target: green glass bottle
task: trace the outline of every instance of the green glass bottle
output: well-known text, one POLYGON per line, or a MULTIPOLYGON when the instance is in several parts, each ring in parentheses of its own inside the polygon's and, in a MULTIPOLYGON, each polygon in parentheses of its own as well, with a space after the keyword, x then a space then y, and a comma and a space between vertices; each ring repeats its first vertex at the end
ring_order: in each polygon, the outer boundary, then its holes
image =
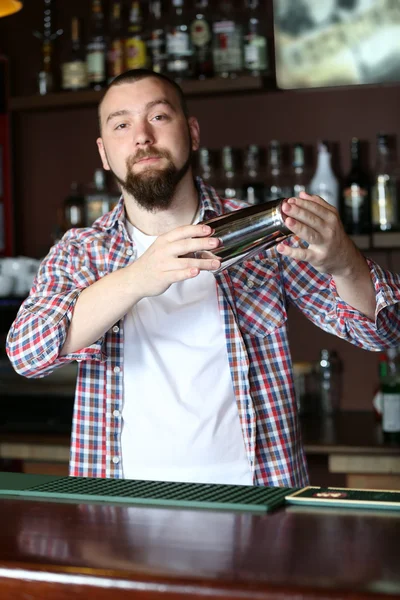
POLYGON ((381 372, 381 385, 383 406, 382 417, 382 428, 384 441, 391 444, 400 444, 400 354, 397 349, 393 348, 387 351, 387 367, 386 374, 381 372))

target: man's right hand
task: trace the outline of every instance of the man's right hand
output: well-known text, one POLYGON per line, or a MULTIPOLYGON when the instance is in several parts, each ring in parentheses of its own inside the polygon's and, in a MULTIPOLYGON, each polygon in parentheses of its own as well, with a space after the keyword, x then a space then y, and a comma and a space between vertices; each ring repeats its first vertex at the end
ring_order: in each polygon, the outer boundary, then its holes
POLYGON ((211 271, 219 268, 220 262, 219 258, 195 258, 194 253, 202 251, 212 252, 221 242, 216 238, 209 237, 213 229, 207 225, 198 224, 182 226, 159 236, 155 241, 139 259, 125 269, 130 269, 135 281, 135 296, 146 297, 161 295, 174 283, 195 277, 203 270, 211 271))
POLYGON ((98 340, 138 302, 145 297, 160 295, 176 282, 196 277, 202 269, 208 271, 219 268, 220 260, 212 257, 212 252, 220 243, 218 239, 209 237, 213 230, 207 225, 189 225, 180 227, 158 237, 142 256, 127 267, 119 269, 102 277, 82 291, 76 303, 66 339, 59 355, 66 355, 89 346, 98 340), (194 252, 211 251, 211 258, 194 258, 194 252))

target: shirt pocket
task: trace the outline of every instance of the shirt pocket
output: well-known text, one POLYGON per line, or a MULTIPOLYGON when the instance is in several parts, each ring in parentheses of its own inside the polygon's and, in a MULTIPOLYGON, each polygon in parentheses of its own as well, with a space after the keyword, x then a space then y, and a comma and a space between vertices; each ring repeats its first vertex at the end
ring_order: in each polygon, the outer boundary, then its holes
POLYGON ((263 337, 283 326, 287 319, 287 314, 282 283, 278 263, 270 259, 255 257, 237 266, 229 268, 229 274, 233 285, 235 306, 237 311, 238 324, 242 332, 259 337, 263 337))

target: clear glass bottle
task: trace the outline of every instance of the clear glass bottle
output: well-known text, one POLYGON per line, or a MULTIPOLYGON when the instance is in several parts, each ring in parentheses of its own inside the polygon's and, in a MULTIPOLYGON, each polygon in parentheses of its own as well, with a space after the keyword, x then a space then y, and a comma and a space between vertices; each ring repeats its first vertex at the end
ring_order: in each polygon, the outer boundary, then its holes
POLYGON ((111 12, 109 28, 110 32, 110 42, 107 57, 108 69, 107 67, 108 77, 109 84, 113 79, 119 75, 125 70, 124 47, 123 22, 122 15, 122 0, 113 0, 111 7, 111 12))
POLYGON ((214 76, 214 71, 212 47, 212 30, 211 17, 209 13, 209 0, 196 0, 195 7, 195 15, 190 26, 190 35, 194 50, 194 77, 198 79, 203 79, 214 76))
POLYGON ((175 79, 180 80, 193 77, 193 56, 194 52, 190 34, 187 11, 186 12, 184 0, 172 0, 171 15, 166 30, 167 71, 169 75, 175 79))
POLYGON ((149 11, 150 15, 149 26, 149 39, 148 44, 150 55, 150 61, 152 70, 158 73, 166 73, 166 38, 165 29, 162 18, 162 4, 161 0, 154 0, 150 2, 149 11))
POLYGON ((71 38, 70 47, 67 59, 63 62, 61 67, 62 75, 62 89, 65 90, 75 91, 85 89, 88 87, 88 76, 84 50, 81 43, 81 31, 79 19, 77 17, 73 17, 71 23, 71 38))
POLYGON ((235 19, 235 13, 232 0, 220 0, 218 16, 213 20, 213 57, 215 74, 222 77, 234 77, 243 71, 243 25, 235 19))
POLYGON ((246 148, 244 158, 244 181, 242 195, 245 201, 250 204, 259 204, 265 202, 265 185, 262 179, 260 168, 260 147, 254 144, 251 144, 246 148))
POLYGON ((241 199, 242 193, 237 174, 237 163, 235 154, 233 148, 230 146, 224 146, 222 149, 222 179, 221 186, 219 191, 221 196, 228 199, 241 199))
POLYGON ((55 91, 55 85, 53 73, 53 55, 54 49, 52 40, 48 38, 44 38, 42 44, 42 66, 38 74, 38 90, 40 95, 44 95, 51 93, 55 91))
POLYGON ((81 192, 79 184, 72 181, 69 195, 64 199, 63 206, 63 230, 66 231, 71 228, 85 227, 85 219, 84 198, 81 192))
POLYGON ((92 0, 89 27, 90 31, 86 51, 86 59, 89 83, 90 87, 97 90, 104 88, 107 82, 106 71, 106 54, 107 48, 104 25, 104 14, 101 0, 92 0))
POLYGON ((393 444, 400 444, 400 354, 397 348, 392 348, 387 350, 387 370, 385 375, 381 378, 382 404, 382 428, 384 441, 393 444))
POLYGON ((321 349, 318 369, 319 375, 320 411, 324 414, 329 415, 333 414, 339 410, 342 393, 342 373, 343 369, 341 360, 336 351, 330 351, 326 349, 321 349))
POLYGON ((321 197, 339 211, 339 183, 332 169, 331 162, 331 155, 329 151, 328 144, 325 142, 320 142, 318 146, 317 167, 309 185, 309 190, 310 194, 317 195, 321 197))
POLYGON ((268 150, 268 157, 267 172, 265 196, 266 201, 269 201, 290 196, 291 192, 290 188, 285 179, 282 172, 281 145, 278 140, 273 140, 269 143, 268 150))
POLYGON ((300 192, 306 191, 307 181, 305 171, 305 158, 304 147, 302 143, 297 143, 293 145, 292 152, 292 175, 293 179, 292 192, 293 196, 298 197, 300 192))
POLYGON ((352 138, 351 143, 351 168, 344 180, 342 200, 342 219, 346 233, 356 235, 370 233, 371 228, 370 207, 370 180, 368 175, 361 165, 360 152, 360 142, 358 138, 352 138))
POLYGON ((147 48, 144 31, 144 24, 142 6, 140 2, 136 0, 131 2, 130 7, 127 32, 125 42, 125 66, 127 70, 142 68, 147 68, 148 64, 148 59, 147 48))
POLYGON ((34 36, 41 40, 42 61, 40 70, 37 75, 37 84, 39 94, 44 95, 56 91, 58 84, 55 77, 54 60, 54 41, 64 32, 61 28, 53 33, 54 10, 54 0, 43 0, 44 5, 43 18, 43 33, 36 31, 33 32, 34 36))
POLYGON ((260 25, 261 21, 259 13, 259 0, 246 0, 248 14, 246 30, 244 38, 244 68, 246 72, 254 76, 266 74, 268 66, 267 43, 266 36, 262 34, 260 25))
POLYGON ((397 190, 397 183, 394 171, 390 149, 388 136, 384 134, 378 134, 377 139, 377 161, 371 195, 372 209, 372 226, 374 231, 397 231, 399 228, 399 220, 397 190))
POLYGON ((214 185, 214 180, 215 176, 211 154, 210 150, 204 147, 200 147, 198 156, 199 158, 199 163, 198 174, 204 181, 208 185, 214 185))
POLYGON ((97 169, 94 174, 94 181, 92 185, 92 189, 85 196, 85 218, 87 226, 91 226, 95 220, 107 213, 110 209, 110 197, 106 185, 105 173, 103 169, 97 169))

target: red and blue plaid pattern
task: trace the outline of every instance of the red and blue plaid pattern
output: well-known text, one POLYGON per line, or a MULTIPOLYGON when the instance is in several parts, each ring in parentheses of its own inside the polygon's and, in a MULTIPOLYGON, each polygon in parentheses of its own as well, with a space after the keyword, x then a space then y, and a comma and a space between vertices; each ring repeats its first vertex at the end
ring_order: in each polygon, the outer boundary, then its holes
MULTIPOLYGON (((400 325, 398 304, 400 300, 400 278, 368 261, 377 297, 376 323, 353 309, 338 297, 331 277, 317 272, 308 263, 299 263, 278 254, 275 249, 270 249, 239 265, 235 265, 215 276, 220 310, 224 325, 231 373, 247 453, 256 485, 304 486, 308 478, 297 412, 286 324, 288 303, 292 302, 316 325, 365 349, 377 351, 398 343, 400 325)), ((123 390, 123 320, 116 324, 99 340, 90 347, 63 357, 59 357, 78 296, 82 290, 104 275, 128 265, 136 256, 135 248, 128 236, 125 226, 124 206, 122 198, 114 210, 98 220, 89 228, 71 230, 52 248, 40 267, 30 294, 21 307, 7 338, 7 352, 17 372, 28 377, 42 377, 73 359, 79 361, 79 365, 72 430, 70 473, 75 476, 122 478, 121 445, 123 390)), ((198 178, 197 183, 201 200, 201 221, 243 207, 243 203, 221 199, 198 178)))

